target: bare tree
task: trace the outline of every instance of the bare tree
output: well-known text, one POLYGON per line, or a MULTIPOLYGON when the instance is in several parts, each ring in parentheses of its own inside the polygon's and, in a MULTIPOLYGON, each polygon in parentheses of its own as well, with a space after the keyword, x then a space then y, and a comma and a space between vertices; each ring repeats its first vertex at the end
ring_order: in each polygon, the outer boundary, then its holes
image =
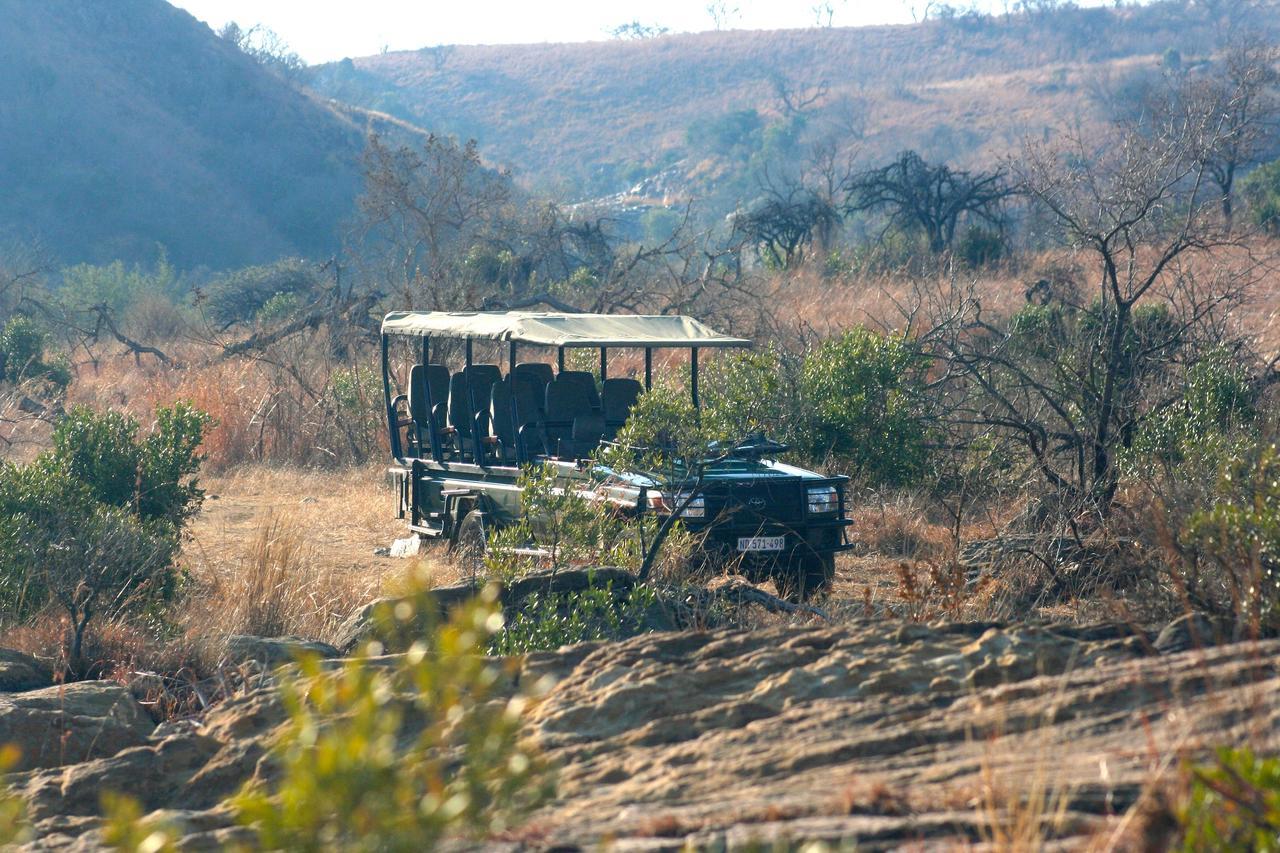
POLYGON ((419 148, 391 147, 376 137, 370 140, 365 156, 366 189, 358 201, 360 216, 358 238, 366 265, 386 264, 381 273, 392 292, 398 292, 405 307, 421 306, 437 310, 466 307, 473 296, 463 291, 457 269, 469 248, 486 240, 509 219, 513 191, 508 175, 483 165, 474 139, 462 145, 432 134, 419 148))
POLYGON ((801 259, 806 248, 816 241, 821 246, 829 245, 832 234, 842 218, 838 210, 828 198, 809 187, 799 178, 785 175, 775 178, 767 168, 761 178, 762 195, 748 208, 733 215, 732 220, 734 231, 756 246, 762 255, 776 267, 788 268, 801 259))
POLYGON ((1085 516, 1104 520, 1111 510, 1119 483, 1117 457, 1152 419, 1180 402, 1185 391, 1182 372, 1212 347, 1243 347, 1243 340, 1233 330, 1231 315, 1261 268, 1244 243, 1232 239, 1213 214, 1218 200, 1207 189, 1206 147, 1217 145, 1218 115, 1210 113, 1167 127, 1159 134, 1123 132, 1089 145, 1077 136, 1060 148, 1029 144, 1014 172, 1023 191, 1046 211, 1069 246, 1087 256, 1097 276, 1096 285, 1080 292, 1060 292, 1010 319, 985 311, 975 287, 952 287, 933 307, 934 324, 925 336, 945 367, 949 399, 943 407, 957 423, 994 431, 1024 449, 1032 467, 1055 494, 1072 524, 1085 516))
POLYGON ((735 21, 740 17, 740 9, 738 5, 724 0, 714 0, 714 2, 708 3, 705 8, 713 23, 714 29, 718 31, 730 28, 735 21))
POLYGON ((1002 170, 975 173, 953 169, 945 164, 931 165, 913 151, 905 151, 894 163, 861 173, 852 180, 845 212, 856 212, 880 209, 886 210, 889 218, 886 227, 917 227, 926 235, 931 252, 940 253, 951 246, 959 222, 964 216, 1000 228, 1003 224, 1002 204, 1013 192, 1002 170))

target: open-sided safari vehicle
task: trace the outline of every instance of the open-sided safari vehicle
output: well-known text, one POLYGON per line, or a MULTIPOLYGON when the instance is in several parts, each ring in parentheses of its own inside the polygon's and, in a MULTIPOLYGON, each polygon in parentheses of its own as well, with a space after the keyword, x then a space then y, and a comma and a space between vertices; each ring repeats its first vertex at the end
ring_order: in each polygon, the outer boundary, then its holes
POLYGON ((833 577, 835 552, 845 549, 844 477, 827 477, 768 458, 786 448, 759 437, 728 447, 710 448, 695 477, 649 470, 618 471, 595 463, 592 455, 619 432, 639 394, 653 385, 654 349, 679 348, 690 350, 689 390, 695 411, 699 405, 698 362, 700 349, 752 346, 749 340, 725 336, 688 317, 515 312, 392 312, 382 324, 382 371, 393 466, 389 470, 399 490, 398 513, 418 535, 444 538, 471 548, 482 547, 488 530, 518 521, 521 512, 520 467, 538 463, 554 466, 557 485, 607 503, 618 513, 639 517, 650 512, 663 519, 675 512, 689 531, 704 534, 703 547, 758 581, 772 576, 782 592, 801 598, 826 589, 833 577), (609 375, 609 352, 615 349, 643 350, 643 379, 609 375), (599 350, 599 374, 565 368, 567 348, 599 350), (506 366, 475 361, 476 347, 505 358, 506 366), (532 350, 556 354, 556 364, 519 358, 532 350), (444 362, 449 351, 463 362, 452 370, 444 362))

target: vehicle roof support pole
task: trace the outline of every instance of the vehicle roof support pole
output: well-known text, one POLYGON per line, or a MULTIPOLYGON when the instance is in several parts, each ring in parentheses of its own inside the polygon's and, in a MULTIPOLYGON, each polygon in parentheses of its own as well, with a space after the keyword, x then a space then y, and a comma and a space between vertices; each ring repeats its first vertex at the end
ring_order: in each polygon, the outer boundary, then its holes
POLYGON ((437 402, 433 398, 433 393, 430 380, 425 374, 427 367, 430 363, 430 352, 431 344, 429 335, 423 335, 422 354, 427 404, 429 442, 433 460, 442 461, 442 451, 439 432, 435 414, 437 402))
POLYGON ((600 347, 600 380, 602 384, 607 378, 607 347, 600 347))
POLYGON ((384 334, 381 338, 381 361, 384 396, 384 401, 386 410, 391 452, 394 458, 399 459, 403 457, 397 422, 397 417, 392 403, 389 362, 389 343, 388 336, 384 334))
POLYGON ((514 444, 515 459, 518 465, 525 462, 520 434, 520 426, 518 415, 515 368, 517 363, 517 343, 512 341, 509 348, 507 381, 509 391, 508 395, 510 412, 511 434, 514 444))
POLYGON ((558 349, 558 372, 564 372, 565 368, 565 347, 561 346, 558 349))
POLYGON ((652 386, 653 349, 649 347, 645 347, 645 386, 646 390, 651 390, 652 386))
POLYGON ((464 380, 468 405, 468 411, 467 416, 470 421, 470 429, 473 447, 473 459, 475 464, 481 465, 483 461, 481 438, 479 434, 479 418, 471 381, 473 373, 471 369, 473 364, 473 341, 469 336, 465 343, 465 357, 464 380))
POLYGON ((700 411, 699 380, 699 348, 693 347, 691 350, 691 392, 693 405, 696 412, 700 411))

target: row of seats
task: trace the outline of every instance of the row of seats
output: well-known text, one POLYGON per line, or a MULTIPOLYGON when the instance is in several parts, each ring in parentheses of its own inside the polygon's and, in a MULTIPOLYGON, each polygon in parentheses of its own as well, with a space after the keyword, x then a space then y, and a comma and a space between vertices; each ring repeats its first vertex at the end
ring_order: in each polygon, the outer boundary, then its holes
POLYGON ((411 417, 417 427, 420 453, 430 448, 430 430, 436 430, 444 450, 463 459, 474 459, 477 435, 484 455, 508 463, 543 455, 577 459, 587 456, 603 438, 611 438, 625 421, 643 387, 637 380, 626 378, 607 379, 599 390, 592 374, 584 371, 562 371, 556 375, 546 363, 521 363, 505 378, 496 365, 475 364, 451 375, 442 364, 415 365, 411 370, 408 403, 411 417))

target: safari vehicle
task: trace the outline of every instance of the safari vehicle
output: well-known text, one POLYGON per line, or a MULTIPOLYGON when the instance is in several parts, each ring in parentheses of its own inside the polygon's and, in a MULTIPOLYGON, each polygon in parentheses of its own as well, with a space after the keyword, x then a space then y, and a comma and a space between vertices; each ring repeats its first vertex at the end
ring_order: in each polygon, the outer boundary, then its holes
POLYGON ((554 466, 556 483, 635 518, 651 512, 664 520, 674 513, 690 532, 704 532, 703 548, 758 581, 772 576, 782 593, 799 599, 824 590, 833 580, 835 554, 847 548, 843 477, 828 477, 777 462, 771 457, 787 448, 760 437, 730 447, 710 449, 695 479, 647 471, 615 471, 593 462, 595 450, 614 439, 640 394, 653 386, 654 349, 689 349, 689 389, 696 412, 699 405, 699 352, 707 348, 751 347, 749 340, 725 336, 688 317, 516 312, 392 312, 382 324, 382 374, 393 464, 389 470, 398 490, 398 514, 416 534, 482 550, 488 530, 515 522, 521 514, 521 466, 540 463, 554 466), (643 379, 609 375, 609 352, 620 349, 643 350, 643 379), (566 368, 566 349, 599 350, 599 374, 566 368), (507 364, 477 362, 476 350, 507 364), (537 352, 549 360, 521 360, 537 352), (446 365, 450 354, 462 364, 446 365))

